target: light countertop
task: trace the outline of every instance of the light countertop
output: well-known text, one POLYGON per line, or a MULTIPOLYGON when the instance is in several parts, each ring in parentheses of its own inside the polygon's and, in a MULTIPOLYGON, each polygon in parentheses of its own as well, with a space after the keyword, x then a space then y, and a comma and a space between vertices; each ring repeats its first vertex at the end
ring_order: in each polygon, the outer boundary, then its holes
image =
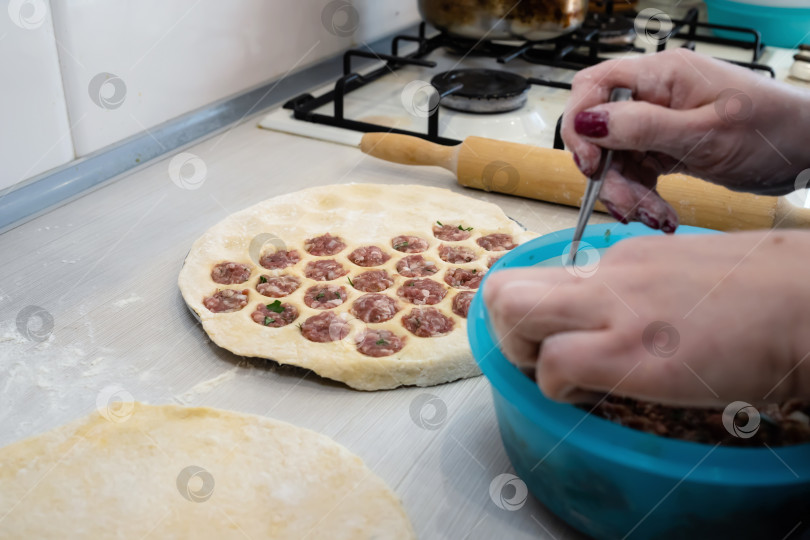
MULTIPOLYGON (((169 158, 142 166, 130 174, 0 235, 0 446, 40 432, 90 412, 113 391, 140 401, 217 407, 276 418, 326 434, 356 453, 398 493, 421 538, 553 538, 558 540, 582 537, 530 498, 518 511, 501 510, 490 498, 489 485, 498 474, 513 473, 500 441, 487 381, 481 377, 428 388, 408 388, 372 393, 357 392, 304 371, 237 357, 211 343, 183 302, 175 280, 192 242, 217 220, 263 199, 311 186, 348 182, 415 183, 443 187, 501 205, 507 214, 538 234, 574 226, 576 209, 460 188, 449 172, 436 168, 410 168, 368 158, 354 148, 258 129, 257 116, 184 150, 201 158, 206 175, 198 190, 181 189, 169 179, 169 158), (17 329, 19 314, 28 306, 41 306, 54 320, 53 334, 43 343, 26 339, 17 329), (436 396, 448 409, 437 429, 422 428, 412 418, 412 404, 422 393, 436 396)), ((434 411, 429 406, 421 412, 429 419, 434 411)), ((607 222, 607 216, 597 215, 593 222, 607 222)))

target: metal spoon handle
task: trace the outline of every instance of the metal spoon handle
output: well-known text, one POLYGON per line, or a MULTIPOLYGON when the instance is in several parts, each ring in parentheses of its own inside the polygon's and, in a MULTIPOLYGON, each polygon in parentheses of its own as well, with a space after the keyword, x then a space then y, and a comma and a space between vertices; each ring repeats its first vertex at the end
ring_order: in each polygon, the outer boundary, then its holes
MULTIPOLYGON (((586 226, 594 209, 595 204, 598 199, 604 179, 612 163, 613 155, 613 150, 609 150, 603 149, 602 158, 596 172, 589 180, 586 187, 578 217, 577 223, 569 254, 568 265, 572 266, 575 265, 578 248, 586 226)), ((621 88, 615 88, 611 91, 610 102, 629 101, 632 97, 632 89, 621 88)))

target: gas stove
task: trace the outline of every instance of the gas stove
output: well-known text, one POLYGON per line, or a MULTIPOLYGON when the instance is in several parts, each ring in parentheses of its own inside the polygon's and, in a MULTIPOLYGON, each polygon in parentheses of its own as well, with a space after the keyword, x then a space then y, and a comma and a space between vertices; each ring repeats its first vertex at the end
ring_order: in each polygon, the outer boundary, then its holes
POLYGON ((790 76, 795 51, 766 47, 756 30, 701 23, 697 9, 690 9, 682 19, 673 20, 656 9, 614 13, 608 0, 604 12, 590 14, 584 25, 573 33, 542 42, 478 41, 456 37, 440 31, 430 31, 424 22, 415 34, 393 37, 389 55, 362 49, 348 50, 343 57, 343 74, 333 85, 295 97, 263 119, 260 127, 356 146, 365 132, 382 131, 412 135, 445 145, 457 144, 470 135, 548 147, 563 148, 558 128, 574 75, 580 70, 608 59, 637 56, 680 46, 747 67, 765 76, 800 84, 806 84, 790 76), (357 58, 377 59, 381 64, 362 73, 353 69, 357 58), (712 30, 722 30, 735 38, 717 37, 712 30))

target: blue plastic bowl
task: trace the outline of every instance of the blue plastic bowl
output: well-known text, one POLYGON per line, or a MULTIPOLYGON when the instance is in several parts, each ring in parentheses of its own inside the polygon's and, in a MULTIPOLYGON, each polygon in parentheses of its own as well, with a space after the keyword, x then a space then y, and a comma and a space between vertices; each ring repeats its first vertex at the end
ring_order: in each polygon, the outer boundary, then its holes
MULTIPOLYGON (((473 299, 468 316, 468 332, 473 354, 491 384, 496 414, 503 443, 514 468, 536 498, 572 526, 598 539, 633 538, 645 539, 697 538, 781 538, 793 530, 792 539, 810 523, 810 444, 773 448, 731 448, 669 439, 631 429, 590 414, 573 406, 545 399, 536 384, 505 359, 493 339, 480 291, 473 299)), ((572 239, 572 228, 537 238, 522 245, 502 257, 487 275, 509 268, 530 266, 562 255, 572 239)), ((661 234, 638 224, 588 226, 583 240, 599 250, 630 237, 661 234)), ((679 235, 715 232, 682 225, 679 235)))
MULTIPOLYGON (((810 40, 810 6, 804 7, 784 7, 752 4, 730 0, 705 0, 709 22, 713 24, 743 27, 757 30, 761 33, 762 40, 766 45, 789 48, 797 48, 800 43, 810 40)), ((742 40, 752 40, 751 35, 719 30, 714 30, 715 34, 720 37, 742 40)))

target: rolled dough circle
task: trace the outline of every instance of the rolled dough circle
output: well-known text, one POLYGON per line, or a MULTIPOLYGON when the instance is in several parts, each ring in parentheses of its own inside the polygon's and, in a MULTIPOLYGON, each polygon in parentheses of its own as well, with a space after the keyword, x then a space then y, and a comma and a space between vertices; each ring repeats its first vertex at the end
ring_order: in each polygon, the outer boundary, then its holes
POLYGON ((0 449, 0 536, 6 538, 79 538, 246 539, 412 539, 416 536, 401 505, 391 490, 358 457, 329 438, 306 429, 262 417, 206 408, 188 408, 177 406, 152 406, 135 403, 129 416, 112 420, 99 413, 0 449))
POLYGON ((265 358, 306 369, 361 390, 389 389, 404 385, 430 386, 480 374, 467 342, 466 320, 452 313, 453 298, 463 290, 449 287, 443 278, 448 270, 458 267, 486 273, 488 260, 505 252, 488 252, 475 241, 486 234, 509 233, 517 244, 538 236, 507 217, 497 205, 443 189, 414 185, 345 184, 321 186, 275 197, 228 216, 205 232, 193 245, 177 280, 185 301, 198 316, 206 333, 216 344, 238 355, 265 358), (402 325, 402 318, 415 306, 397 297, 397 291, 408 279, 398 274, 396 265, 406 254, 392 248, 392 239, 401 235, 413 235, 428 241, 429 247, 420 254, 437 265, 437 273, 428 277, 449 291, 434 307, 455 321, 454 329, 444 336, 426 338, 411 335, 402 325), (347 301, 330 311, 350 321, 353 331, 343 339, 316 343, 302 337, 298 324, 324 311, 308 307, 303 300, 307 289, 314 285, 337 285, 346 289, 347 301), (351 305, 364 293, 353 288, 350 279, 367 270, 385 270, 395 283, 382 293, 398 300, 402 308, 391 320, 366 325, 351 315, 351 305), (256 289, 261 274, 295 276, 303 282, 299 289, 279 300, 296 306, 300 314, 295 323, 279 328, 266 328, 250 319, 255 307, 277 300, 260 295, 256 289), (357 334, 364 328, 389 331, 407 340, 403 349, 389 356, 371 357, 359 353, 356 344, 357 334), (249 291, 247 307, 232 313, 213 313, 203 305, 204 298, 223 288, 249 291), (211 268, 224 261, 244 264, 252 269, 250 278, 243 284, 222 286, 212 282, 211 268), (309 260, 336 260, 350 273, 332 281, 311 281, 302 272, 309 260), (304 250, 304 241, 327 233, 342 238, 347 246, 334 256, 313 257, 304 250), (261 253, 295 249, 302 257, 298 264, 281 270, 267 270, 259 265, 261 253), (392 257, 379 266, 361 268, 346 258, 354 249, 374 245, 392 257), (470 237, 462 241, 446 242, 434 237, 433 226, 438 222, 472 227, 470 237), (441 259, 439 248, 445 244, 469 250, 477 259, 468 263, 449 264, 441 259))

